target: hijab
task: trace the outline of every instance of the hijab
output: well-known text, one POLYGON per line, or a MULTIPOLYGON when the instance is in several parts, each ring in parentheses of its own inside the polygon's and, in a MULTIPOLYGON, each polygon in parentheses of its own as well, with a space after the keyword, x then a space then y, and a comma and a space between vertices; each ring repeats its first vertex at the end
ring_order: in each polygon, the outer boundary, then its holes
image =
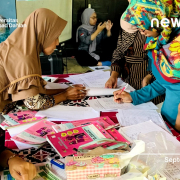
MULTIPOLYGON (((78 31, 81 27, 82 28, 86 29, 89 33, 90 35, 94 33, 96 30, 96 26, 94 26, 90 25, 90 19, 91 15, 95 12, 95 10, 90 8, 86 8, 83 12, 81 16, 81 19, 82 25, 78 27, 76 34, 76 42, 78 42, 78 31)), ((92 52, 96 51, 96 37, 90 45, 89 48, 89 54, 93 57, 98 59, 100 58, 96 56, 99 56, 92 52)))
POLYGON ((0 99, 0 104, 5 101, 9 99, 9 95, 11 95, 12 100, 16 101, 30 97, 41 93, 45 94, 46 92, 45 87, 46 83, 41 77, 42 74, 39 54, 46 48, 50 46, 60 35, 65 27, 67 22, 61 18, 49 9, 42 8, 36 10, 29 15, 23 23, 22 23, 24 27, 18 27, 5 41, 0 44, 0 99))

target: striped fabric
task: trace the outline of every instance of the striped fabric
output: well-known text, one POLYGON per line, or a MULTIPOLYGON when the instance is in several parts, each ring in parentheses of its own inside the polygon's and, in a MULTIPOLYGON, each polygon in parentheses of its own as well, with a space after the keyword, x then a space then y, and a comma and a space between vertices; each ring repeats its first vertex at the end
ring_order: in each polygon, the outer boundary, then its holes
MULTIPOLYGON (((148 58, 147 53, 143 48, 146 41, 146 37, 144 36, 138 31, 135 33, 127 33, 126 31, 122 30, 122 35, 120 34, 118 38, 117 47, 113 54, 112 62, 111 67, 111 72, 115 71, 119 73, 120 74, 118 75, 123 77, 122 71, 123 72, 122 68, 124 68, 124 60, 127 64, 128 69, 129 67, 129 73, 128 78, 124 79, 124 80, 137 90, 142 88, 142 81, 144 77, 148 74, 153 74, 149 71, 147 71, 148 63, 148 58), (131 45, 132 47, 133 52, 127 54, 128 50, 131 45)), ((152 101, 156 104, 158 104, 164 101, 164 97, 161 96, 156 98, 152 101)), ((153 80, 155 80, 155 78, 153 75, 153 80)))

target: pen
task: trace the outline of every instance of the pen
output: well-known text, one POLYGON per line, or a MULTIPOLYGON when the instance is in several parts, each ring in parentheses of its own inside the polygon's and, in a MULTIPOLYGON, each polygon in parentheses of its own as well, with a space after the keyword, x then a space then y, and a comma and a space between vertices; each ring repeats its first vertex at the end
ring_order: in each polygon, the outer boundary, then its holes
POLYGON ((122 88, 120 95, 128 86, 128 85, 127 83, 125 87, 123 87, 123 90, 122 88))
POLYGON ((109 129, 121 127, 120 126, 119 122, 118 124, 113 125, 106 128, 105 130, 109 130, 109 129))

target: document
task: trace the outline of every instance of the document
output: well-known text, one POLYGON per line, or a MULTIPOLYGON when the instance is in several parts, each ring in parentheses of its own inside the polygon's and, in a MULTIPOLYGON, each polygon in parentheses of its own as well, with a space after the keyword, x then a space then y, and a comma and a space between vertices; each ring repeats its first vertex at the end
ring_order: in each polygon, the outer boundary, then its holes
POLYGON ((173 141, 171 142, 176 146, 180 148, 180 142, 176 139, 177 138, 173 136, 169 133, 157 125, 153 122, 151 121, 148 121, 134 125, 120 128, 119 131, 120 135, 121 134, 131 142, 134 140, 137 140, 139 135, 142 134, 146 134, 152 132, 162 132, 166 135, 166 139, 169 141, 173 141))
POLYGON ((100 113, 99 112, 94 110, 93 108, 89 107, 81 107, 69 106, 57 105, 53 107, 48 109, 39 111, 36 115, 36 116, 45 117, 43 116, 50 117, 57 119, 61 119, 63 121, 70 121, 86 119, 100 117, 100 113))
POLYGON ((134 107, 135 106, 131 103, 119 103, 119 104, 115 102, 114 103, 113 97, 111 98, 102 98, 98 99, 98 101, 106 110, 110 110, 123 109, 129 109, 134 107))
POLYGON ((138 109, 147 110, 156 110, 159 108, 152 102, 146 102, 148 103, 144 103, 139 105, 134 106, 134 109, 138 109))
POLYGON ((110 70, 110 66, 89 66, 89 68, 95 71, 96 70, 110 70))
POLYGON ((169 131, 166 126, 164 121, 157 112, 156 110, 146 110, 130 109, 125 110, 121 109, 118 110, 119 113, 117 114, 116 115, 119 122, 121 126, 129 126, 137 124, 151 120, 153 122, 164 129, 169 132, 169 131))

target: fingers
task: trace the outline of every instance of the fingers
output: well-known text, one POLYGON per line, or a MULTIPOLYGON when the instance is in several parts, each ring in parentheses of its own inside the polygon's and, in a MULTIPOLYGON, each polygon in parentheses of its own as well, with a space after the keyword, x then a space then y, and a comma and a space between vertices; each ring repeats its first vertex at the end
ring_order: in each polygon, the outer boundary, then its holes
POLYGON ((101 26, 102 24, 102 22, 100 22, 98 26, 101 26))
POLYGON ((118 87, 117 86, 117 83, 115 83, 113 87, 114 88, 118 87))

